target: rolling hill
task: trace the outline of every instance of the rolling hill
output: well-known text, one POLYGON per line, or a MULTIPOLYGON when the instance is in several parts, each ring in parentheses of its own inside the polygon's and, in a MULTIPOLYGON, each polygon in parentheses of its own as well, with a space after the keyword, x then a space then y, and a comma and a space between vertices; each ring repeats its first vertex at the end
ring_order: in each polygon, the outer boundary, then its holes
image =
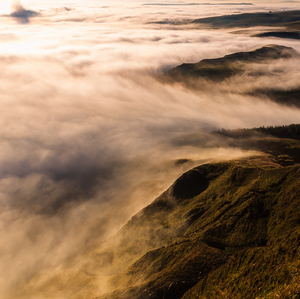
MULTIPOLYGON (((269 45, 247 52, 239 52, 227 55, 221 58, 209 59, 204 59, 196 63, 184 63, 167 71, 162 77, 162 81, 171 84, 178 82, 183 83, 185 87, 192 89, 204 89, 206 85, 205 81, 214 84, 225 82, 229 82, 227 80, 240 77, 246 74, 254 82, 259 82, 261 78, 278 76, 278 70, 270 67, 275 61, 294 59, 295 63, 299 62, 300 55, 293 48, 277 45, 269 45), (256 67, 260 65, 263 66, 259 72, 251 70, 254 65, 256 67)), ((250 91, 244 92, 246 94, 257 97, 270 99, 281 104, 300 107, 300 91, 299 87, 272 87, 268 86, 263 88, 256 87, 250 91)))
MULTIPOLYGON (((234 298, 298 298, 300 294, 300 214, 299 210, 300 198, 300 143, 298 133, 295 139, 267 136, 257 129, 238 135, 236 131, 223 131, 217 133, 236 142, 239 147, 242 141, 266 153, 250 158, 202 165, 190 170, 177 179, 169 189, 131 219, 117 234, 112 242, 97 253, 99 258, 102 254, 101 266, 106 263, 108 268, 112 269, 109 280, 111 291, 96 298, 101 299, 151 298, 157 299, 234 298), (103 255, 111 257, 103 261, 103 255), (287 156, 291 158, 286 164, 287 156)), ((286 127, 277 130, 289 132, 292 128, 286 127)))
POLYGON ((227 55, 221 58, 209 59, 204 59, 197 63, 184 63, 181 65, 171 69, 165 73, 168 79, 175 80, 186 80, 191 78, 203 78, 215 81, 221 81, 243 72, 247 66, 247 64, 256 63, 260 63, 268 61, 272 62, 277 59, 299 58, 299 54, 292 48, 278 45, 270 45, 248 52, 240 52, 227 55))

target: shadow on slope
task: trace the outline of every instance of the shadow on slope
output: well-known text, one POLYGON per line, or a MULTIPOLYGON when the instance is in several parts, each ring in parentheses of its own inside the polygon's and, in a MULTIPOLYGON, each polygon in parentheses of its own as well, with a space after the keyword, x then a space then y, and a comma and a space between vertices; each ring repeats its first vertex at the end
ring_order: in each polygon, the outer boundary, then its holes
MULTIPOLYGON (((296 269, 300 266, 300 252, 299 248, 300 232, 300 213, 298 207, 300 203, 300 187, 299 183, 300 165, 295 162, 288 166, 282 166, 277 161, 276 153, 220 163, 206 164, 193 169, 182 176, 165 192, 150 205, 134 216, 118 234, 120 240, 116 247, 110 247, 116 253, 131 256, 127 261, 128 267, 116 272, 110 279, 111 286, 115 291, 96 298, 101 299, 151 298, 155 299, 172 298, 176 299, 213 298, 249 298, 263 297, 267 294, 274 295, 279 290, 283 292, 287 285, 293 286, 293 282, 298 276, 296 269), (141 243, 148 248, 141 256, 134 251, 141 243), (193 189, 198 183, 199 189, 193 189), (157 242, 151 243, 155 237, 157 242)), ((286 143, 287 139, 274 138, 279 146, 286 143)), ((300 149, 300 142, 296 140, 294 144, 299 157, 300 149)), ((121 263, 120 256, 110 262, 116 265, 121 263)), ((261 142, 268 142, 269 138, 261 138, 261 142)))

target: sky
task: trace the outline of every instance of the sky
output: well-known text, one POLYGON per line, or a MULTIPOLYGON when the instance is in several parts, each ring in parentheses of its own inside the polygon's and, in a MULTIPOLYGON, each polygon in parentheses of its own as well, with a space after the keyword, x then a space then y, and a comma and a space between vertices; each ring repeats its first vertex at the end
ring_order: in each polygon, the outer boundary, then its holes
MULTIPOLYGON (((283 5, 288 4, 289 6, 294 5, 299 5, 300 2, 296 0, 284 1, 277 0, 269 1, 260 1, 256 0, 250 1, 239 1, 235 0, 229 1, 220 0, 202 1, 197 0, 193 1, 171 1, 169 0, 165 1, 151 0, 147 1, 143 0, 132 0, 128 1, 122 0, 109 0, 111 1, 103 0, 102 1, 96 0, 88 0, 84 1, 80 0, 67 0, 63 1, 57 0, 50 1, 46 0, 23 0, 22 2, 25 7, 33 9, 48 8, 55 6, 66 6, 75 5, 86 6, 91 5, 95 6, 108 5, 133 5, 147 3, 239 3, 243 2, 252 3, 258 5, 275 5, 279 4, 283 5)), ((13 1, 7 0, 0 0, 0 13, 7 13, 10 11, 11 7, 13 1)))
MULTIPOLYGON (((202 163, 247 156, 254 153, 222 145, 208 134, 214 129, 284 125, 300 122, 300 111, 292 107, 284 106, 249 95, 254 89, 276 87, 286 89, 299 88, 299 62, 292 59, 287 61, 279 60, 272 64, 255 65, 242 76, 217 85, 204 82, 201 90, 193 91, 180 84, 163 84, 160 79, 164 72, 183 63, 197 62, 202 59, 219 57, 239 51, 248 51, 270 44, 278 43, 291 47, 300 52, 299 41, 251 37, 257 28, 250 31, 228 30, 209 30, 188 26, 163 25, 156 22, 191 20, 201 17, 221 15, 230 13, 274 10, 273 3, 251 6, 174 6, 170 7, 144 6, 121 1, 117 3, 101 1, 23 1, 18 5, 23 5, 26 14, 12 14, 10 1, 0 1, 0 106, 0 297, 4 299, 31 298, 46 298, 41 286, 58 273, 71 270, 79 272, 88 254, 100 247, 103 241, 119 229, 133 215, 159 195, 185 170, 202 163), (173 166, 177 159, 191 159, 187 165, 173 166), (258 78, 253 73, 262 74, 258 78)), ((279 4, 276 9, 294 9, 298 4, 287 2, 279 4)), ((52 298, 71 298, 70 294, 58 294, 54 285, 52 298)), ((89 289, 82 298, 92 298, 89 289)), ((103 291, 96 286, 95 295, 103 291)))

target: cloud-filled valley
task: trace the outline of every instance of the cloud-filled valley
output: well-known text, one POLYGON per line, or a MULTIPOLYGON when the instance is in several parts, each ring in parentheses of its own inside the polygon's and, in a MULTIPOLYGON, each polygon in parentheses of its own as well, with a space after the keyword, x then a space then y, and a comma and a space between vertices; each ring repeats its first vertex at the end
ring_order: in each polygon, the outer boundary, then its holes
MULTIPOLYGON (((164 72, 183 63, 194 63, 204 59, 221 57, 232 53, 251 50, 274 43, 292 47, 300 53, 298 41, 253 37, 228 30, 204 30, 189 25, 177 26, 152 23, 164 19, 195 19, 200 16, 214 15, 215 7, 182 7, 162 8, 158 6, 118 6, 98 7, 94 4, 86 8, 74 6, 34 9, 35 15, 26 15, 21 23, 14 15, 3 14, 0 18, 0 95, 1 112, 0 129, 0 298, 38 298, 47 298, 31 293, 33 281, 72 269, 79 270, 89 254, 98 248, 104 240, 119 229, 128 219, 162 192, 184 171, 205 161, 228 159, 250 155, 254 152, 229 147, 208 133, 213 130, 223 128, 229 129, 281 125, 300 122, 300 112, 298 108, 283 105, 252 95, 251 92, 260 88, 279 87, 284 89, 299 88, 299 65, 293 58, 286 60, 280 59, 273 63, 254 64, 245 73, 218 84, 206 81, 199 90, 192 90, 181 84, 167 84, 159 80, 164 72), (190 159, 190 163, 176 164, 177 159, 190 159)), ((223 14, 238 11, 268 10, 269 7, 242 6, 238 7, 222 6, 219 11, 223 14)), ((102 291, 94 288, 88 296, 96 296, 102 291)), ((54 298, 59 298, 54 289, 54 298)))

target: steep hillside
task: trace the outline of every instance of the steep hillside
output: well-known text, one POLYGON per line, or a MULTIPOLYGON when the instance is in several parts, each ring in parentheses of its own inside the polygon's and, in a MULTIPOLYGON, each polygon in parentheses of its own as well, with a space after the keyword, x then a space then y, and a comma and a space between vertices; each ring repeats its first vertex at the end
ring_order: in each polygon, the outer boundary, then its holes
MULTIPOLYGON (((110 286, 113 291, 96 298, 101 299, 153 298, 157 299, 232 298, 298 298, 300 291, 298 286, 300 265, 300 208, 300 165, 294 161, 287 166, 282 166, 279 161, 275 150, 269 153, 247 159, 201 165, 184 174, 166 191, 151 204, 133 217, 116 236, 114 246, 107 246, 105 253, 111 257, 107 263, 114 269, 110 279, 110 286)), ((300 141, 288 139, 293 144, 296 156, 300 156, 300 141)), ((278 145, 288 140, 275 138, 278 145)), ((261 142, 267 144, 269 139, 261 138, 261 142)))

